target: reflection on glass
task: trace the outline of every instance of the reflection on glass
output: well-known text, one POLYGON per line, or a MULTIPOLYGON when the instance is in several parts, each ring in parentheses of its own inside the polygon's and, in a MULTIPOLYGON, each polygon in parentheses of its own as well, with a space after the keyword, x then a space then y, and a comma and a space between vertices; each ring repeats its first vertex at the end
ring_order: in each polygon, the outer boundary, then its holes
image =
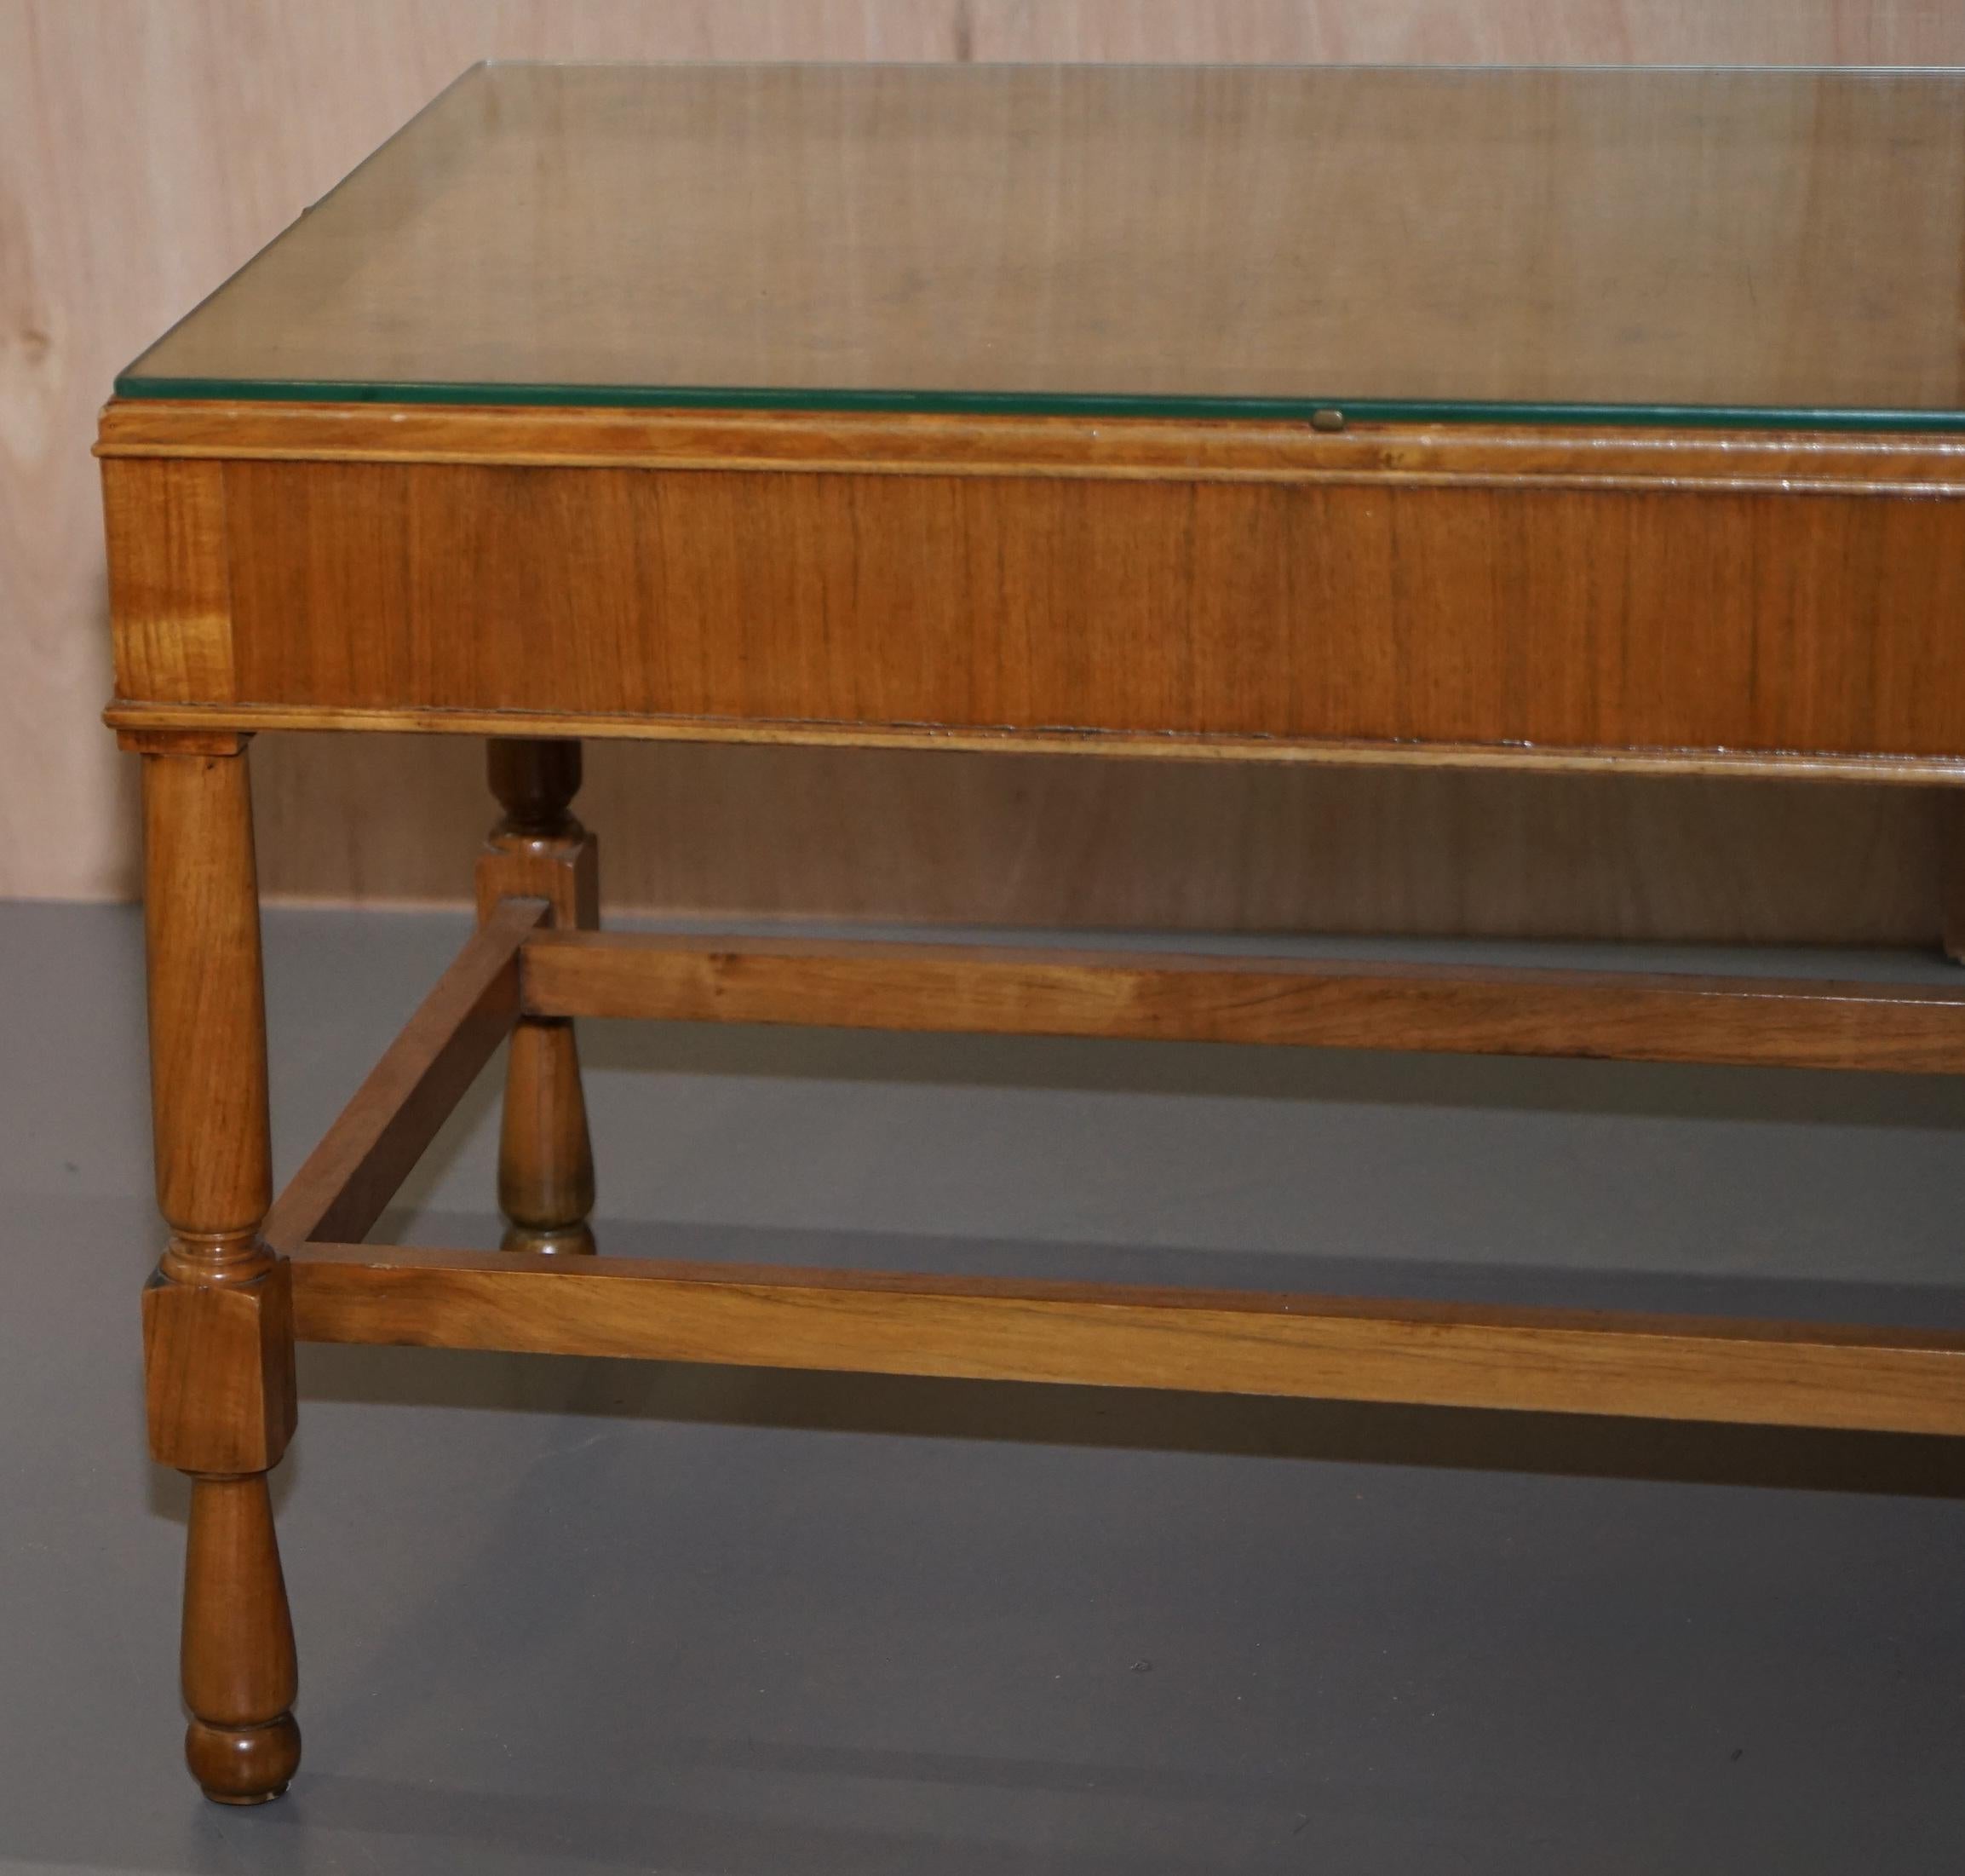
POLYGON ((124 395, 319 395, 494 401, 1300 412, 1575 415, 1604 406, 1627 420, 1718 419, 1965 425, 1965 77, 1944 74, 1325 68, 507 66, 474 70, 141 360, 118 384, 124 395))

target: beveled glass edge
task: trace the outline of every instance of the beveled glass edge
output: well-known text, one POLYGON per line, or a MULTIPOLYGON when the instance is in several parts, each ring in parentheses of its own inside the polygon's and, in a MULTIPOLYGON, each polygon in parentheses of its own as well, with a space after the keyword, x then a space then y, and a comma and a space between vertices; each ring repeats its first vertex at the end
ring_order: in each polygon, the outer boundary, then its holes
POLYGON ((1965 410, 1547 402, 1329 397, 1206 397, 1130 394, 426 382, 393 383, 141 377, 125 372, 113 381, 116 397, 141 400, 316 402, 648 409, 716 409, 813 411, 1221 419, 1311 423, 1335 413, 1347 423, 1439 423, 1853 432, 1965 433, 1965 410))

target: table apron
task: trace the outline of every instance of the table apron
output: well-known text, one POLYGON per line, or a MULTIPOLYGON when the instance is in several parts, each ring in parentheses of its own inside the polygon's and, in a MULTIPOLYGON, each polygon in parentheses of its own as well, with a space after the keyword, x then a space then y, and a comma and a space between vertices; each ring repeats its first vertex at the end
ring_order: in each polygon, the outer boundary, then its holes
POLYGON ((1729 758, 1965 758, 1965 502, 1928 491, 1478 483, 823 470, 119 457, 105 460, 120 707, 189 706, 217 717, 373 712, 497 713, 985 737, 1002 734, 1411 748, 1705 751, 1729 758))

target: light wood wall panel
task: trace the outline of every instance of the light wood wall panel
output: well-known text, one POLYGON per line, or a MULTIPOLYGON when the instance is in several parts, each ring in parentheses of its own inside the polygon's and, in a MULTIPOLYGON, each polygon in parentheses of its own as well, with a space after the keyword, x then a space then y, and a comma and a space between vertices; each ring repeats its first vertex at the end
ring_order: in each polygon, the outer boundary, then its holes
MULTIPOLYGON (((115 897, 135 889, 134 778, 95 719, 110 687, 99 498, 87 446, 113 371, 470 61, 480 56, 1336 60, 1965 64, 1965 7, 1932 0, 0 0, 0 616, 8 655, 0 696, 0 895, 115 897)), ((1936 932, 1939 804, 1916 791, 1503 776, 1215 770, 1112 762, 776 750, 620 747, 595 751, 583 811, 606 835, 609 895, 618 903, 962 920, 1918 941, 1936 932)), ((474 747, 435 740, 266 738, 255 757, 268 889, 315 900, 463 898, 471 850, 489 817, 474 747)))

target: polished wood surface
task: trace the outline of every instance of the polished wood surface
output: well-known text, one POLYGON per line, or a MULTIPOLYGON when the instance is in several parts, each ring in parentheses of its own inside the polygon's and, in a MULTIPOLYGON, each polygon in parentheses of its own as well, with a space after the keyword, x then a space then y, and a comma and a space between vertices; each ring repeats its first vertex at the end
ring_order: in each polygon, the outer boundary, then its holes
POLYGON ((237 694, 232 661, 232 620, 227 580, 227 515, 222 469, 214 463, 147 461, 104 481, 105 515, 112 581, 111 601, 118 693, 187 701, 237 694))
POLYGON ((283 1261, 240 1262, 233 1268, 257 1274, 236 1276, 189 1262, 174 1240, 164 1263, 193 1274, 173 1277, 163 1267, 149 1280, 141 1296, 147 1410, 152 1459, 200 1476, 263 1472, 279 1461, 296 1430, 297 1406, 293 1361, 290 1270, 283 1261))
POLYGON ((298 1326, 302 1339, 623 1356, 767 1366, 1905 1431, 1965 1433, 1965 1335, 1174 1289, 600 1258, 566 1264, 500 1253, 314 1245, 296 1256, 298 1326))
POLYGON ((95 452, 99 459, 345 463, 554 468, 796 469, 847 474, 1043 476, 1490 486, 1831 493, 1955 492, 1965 486, 1965 437, 1942 434, 1514 423, 1359 421, 1336 430, 1266 417, 1230 422, 1169 415, 1098 420, 1071 416, 779 411, 487 407, 388 403, 273 402, 218 399, 115 399, 101 411, 95 452))
POLYGON ((227 753, 148 753, 142 757, 147 877, 145 906, 152 1108, 158 1206, 173 1232, 166 1274, 200 1278, 221 1273, 244 1280, 263 1273, 267 1260, 256 1234, 271 1199, 263 996, 249 771, 238 739, 227 753))
POLYGON ((528 1016, 514 1027, 510 1039, 506 1085, 501 1115, 497 1189, 498 1206, 506 1221, 504 1249, 560 1255, 592 1254, 596 1244, 588 1219, 595 1203, 595 1181, 575 1031, 571 1019, 528 1016))
MULTIPOLYGON (((190 718, 141 696, 118 699, 116 722, 346 726, 550 728, 593 716, 618 734, 909 738, 1085 734, 1137 754, 1180 740, 1376 752, 1383 759, 1584 760, 1636 751, 1650 760, 1956 762, 1965 751, 1965 662, 1943 622, 1965 599, 1965 505, 1955 498, 1962 457, 1910 440, 1819 443, 1824 480, 1811 484, 1806 442, 1662 437, 1643 450, 1607 434, 1381 430, 1250 441, 1264 469, 1225 468, 1209 429, 1102 422, 971 419, 979 443, 956 474, 929 452, 897 464, 887 452, 905 421, 777 418, 796 440, 744 472, 723 467, 727 435, 678 423, 658 440, 690 466, 639 467, 656 425, 614 424, 633 469, 582 468, 577 504, 563 500, 563 471, 418 461, 240 460, 224 464, 232 687, 190 718)), ((104 462, 110 484, 150 458, 115 454, 104 462)))
POLYGON ((834 1024, 842 1027, 1609 1058, 1927 1073, 1965 1073, 1965 987, 1422 964, 984 945, 881 943, 707 935, 547 934, 526 943, 522 970, 524 1007, 537 1014, 678 1021, 834 1024))
POLYGON ((185 1748, 192 1773, 210 1798, 233 1804, 261 1802, 284 1790, 299 1760, 300 1737, 290 1712, 295 1688, 292 1643, 265 1481, 296 1428, 290 1269, 260 1235, 271 1195, 265 1025, 248 765, 239 742, 221 754, 164 742, 142 756, 147 868, 146 922, 158 1198, 172 1234, 143 1299, 147 1401, 152 1456, 194 1476, 183 1601, 182 1690, 192 1717, 185 1748))
MULTIPOLYGON (((595 1175, 574 1027, 566 1016, 523 1014, 510 1035, 500 1137, 497 1202, 507 1221, 505 1248, 557 1254, 589 1254, 596 1248, 588 1218, 595 1203, 595 1175)), ((508 895, 538 893, 546 898, 555 929, 593 931, 599 926, 598 843, 569 810, 583 779, 582 750, 577 740, 499 738, 487 744, 488 780, 503 810, 476 870, 480 917, 493 920, 508 895)))
POLYGON ((583 756, 579 743, 571 739, 492 737, 487 740, 486 761, 491 790, 503 811, 488 835, 475 870, 474 884, 480 922, 489 920, 506 898, 536 897, 547 901, 553 925, 564 929, 597 929, 599 924, 598 841, 569 810, 583 780, 583 756))
MULTIPOLYGON (((1196 776, 1232 762, 1382 763, 1420 776, 1459 768, 1958 781, 1965 772, 1965 660, 1948 623, 1965 593, 1965 450, 1922 434, 1372 423, 702 414, 231 405, 112 406, 101 431, 119 693, 109 716, 147 771, 159 1186, 174 1236, 145 1300, 154 1450, 195 1476, 184 1669, 194 1771, 216 1798, 274 1796, 296 1758, 290 1641, 264 1482, 291 1429, 293 1335, 1933 1432, 1965 1432, 1965 1338, 1844 1329, 658 1265, 541 1254, 590 1246, 591 1164, 570 1021, 582 1012, 1557 1052, 1925 1069, 1961 1067, 1950 989, 1026 952, 600 941, 593 842, 570 814, 582 736, 661 739, 1181 757, 1196 776), (271 728, 486 735, 503 815, 479 863, 478 893, 496 965, 450 979, 273 1222, 292 1261, 267 1248, 264 1045, 244 735, 271 728), (304 1245, 308 1231, 365 1229, 494 1028, 515 1017, 500 1169, 514 1250, 480 1255, 304 1245)), ((1923 372, 1926 355, 1819 357, 1804 344, 1756 367, 1923 372)), ((1870 324, 1922 319, 1937 291, 1909 306, 1877 301, 1870 324)), ((1832 249, 1876 233, 1830 216, 1832 249)))
POLYGON ((192 1479, 183 1614, 182 1682, 185 1701, 192 1714, 185 1744, 188 1764, 208 1798, 225 1804, 253 1805, 282 1795, 298 1766, 302 1741, 290 1709, 298 1690, 296 1650, 266 1476, 261 1473, 243 1476, 196 1476, 192 1479))
POLYGON ((1100 734, 1606 750, 1723 750, 1958 757, 1965 750, 1965 664, 1945 622, 1965 599, 1965 504, 1590 494, 1047 481, 591 472, 584 504, 571 512, 523 475, 493 469, 252 465, 227 468, 227 501, 254 550, 232 565, 234 650, 241 699, 293 706, 456 709, 835 725, 1055 726, 1100 734))
MULTIPOLYGON (((882 0, 878 6, 694 0, 339 0, 330 13, 309 0, 13 1, 0 26, 0 573, 16 669, 0 694, 0 896, 135 899, 140 882, 135 781, 91 728, 109 683, 99 508, 86 450, 111 377, 476 58, 928 59, 1965 66, 1965 11, 1917 0, 1735 0, 1722 8, 1631 0, 1412 0, 1373 8, 1349 0, 1261 0, 1212 8, 1112 0, 882 0)), ((610 902, 700 911, 761 903, 764 881, 785 913, 832 914, 872 901, 891 915, 988 918, 1028 865, 1018 804, 1031 785, 1024 768, 963 758, 942 764, 930 786, 962 820, 957 834, 909 846, 905 897, 870 869, 870 843, 813 837, 809 801, 835 786, 824 757, 715 768, 749 835, 674 865, 635 864, 618 816, 587 815, 611 830, 610 902)), ((1748 843, 1763 860, 1652 866, 1646 855, 1699 845, 1707 816, 1673 797, 1635 790, 1594 838, 1630 865, 1627 883, 1576 897, 1569 886, 1574 814, 1539 807, 1523 816, 1524 863, 1469 884, 1468 908, 1481 929, 1826 936, 1846 865, 1836 839, 1812 840, 1777 808, 1748 843)), ((477 837, 476 777, 433 740, 365 755, 269 737, 254 755, 260 825, 281 837, 261 858, 269 894, 338 903, 468 899, 453 861, 477 837)), ((1238 788, 1163 863, 1187 872, 1183 921, 1224 929, 1274 918, 1290 927, 1447 929, 1453 900, 1418 884, 1433 827, 1396 780, 1343 787, 1344 808, 1399 832, 1339 890, 1253 895, 1208 866, 1211 853, 1244 852, 1249 874, 1280 882, 1301 848, 1300 789, 1238 788)), ((1089 923, 1147 922, 1164 904, 1161 846, 1117 841, 1075 857, 1068 893, 1033 891, 1004 914, 1028 924, 1083 903, 1089 923)), ((1059 823, 1159 821, 1161 788, 1136 768, 1101 774, 1077 767, 1047 789, 1059 823)), ((589 801, 627 784, 661 797, 703 786, 701 765, 679 752, 590 766, 589 801)), ((1905 941, 1933 941, 1934 916, 1912 928, 1910 894, 1864 879, 1861 908, 1834 937, 1857 939, 1890 906, 1905 941)), ((1875 804, 1878 843, 1895 855, 1922 839, 1922 805, 1900 796, 1875 804)))
POLYGON ((316 1237, 359 1240, 372 1228, 466 1091, 520 1019, 519 953, 522 941, 551 915, 544 900, 515 898, 500 902, 431 991, 336 1122, 275 1201, 264 1224, 264 1238, 277 1250, 288 1251, 316 1237))

